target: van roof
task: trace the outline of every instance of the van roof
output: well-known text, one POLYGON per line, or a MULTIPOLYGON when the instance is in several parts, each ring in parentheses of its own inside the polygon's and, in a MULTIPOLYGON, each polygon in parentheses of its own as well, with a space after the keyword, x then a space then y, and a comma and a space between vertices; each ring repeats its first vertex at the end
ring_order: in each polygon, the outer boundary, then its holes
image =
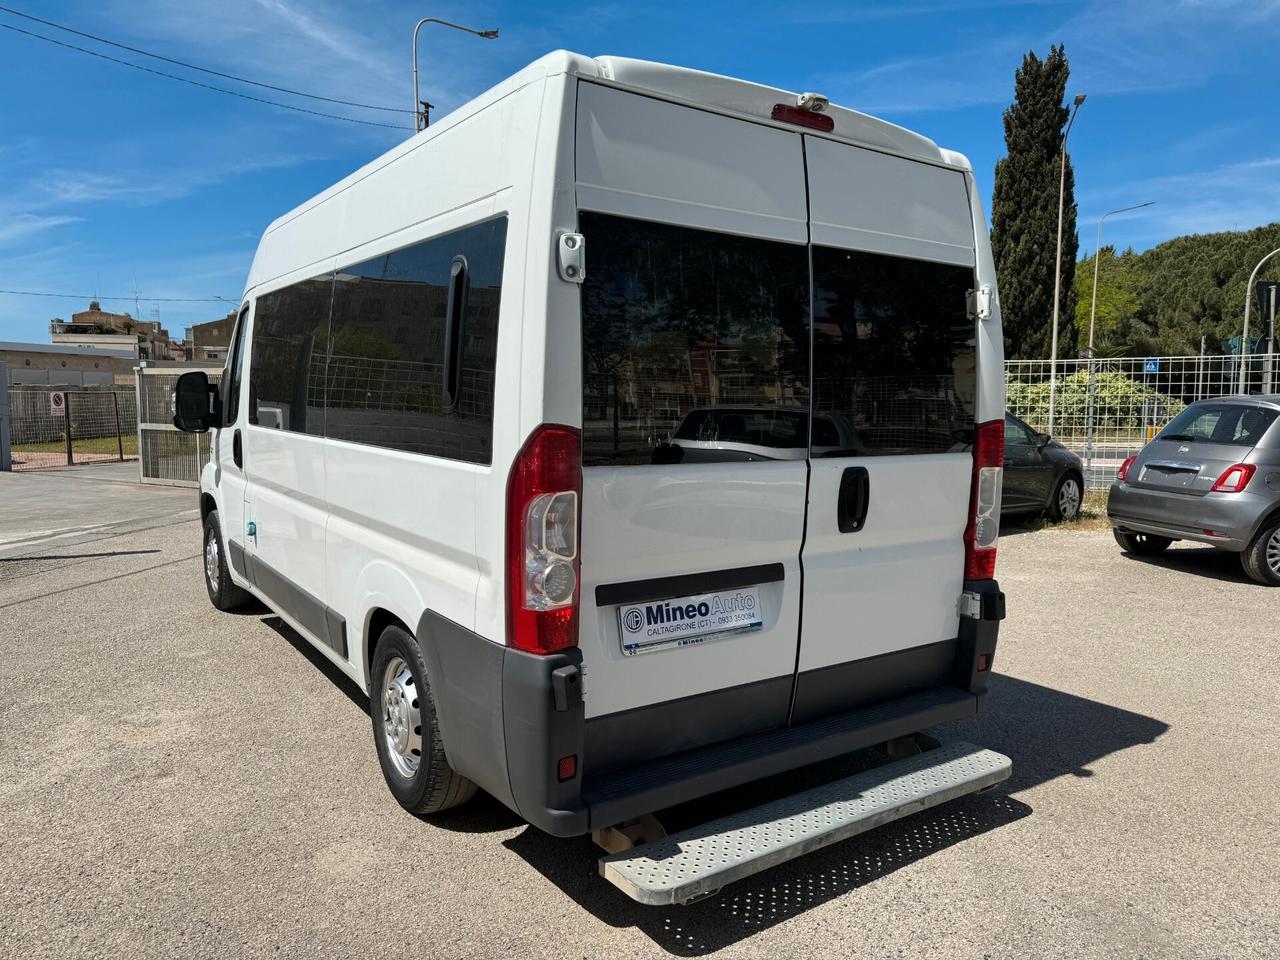
MULTIPOLYGON (((559 49, 543 56, 445 116, 319 194, 271 222, 266 233, 335 194, 463 120, 526 85, 556 74, 568 74, 731 115, 740 116, 794 130, 801 129, 771 120, 774 104, 795 105, 797 92, 677 66, 629 58, 609 56, 589 57, 559 49)), ((823 111, 836 123, 831 133, 803 132, 844 141, 917 160, 971 170, 965 156, 938 147, 932 140, 891 123, 833 103, 823 111)))
POLYGON ((775 121, 771 117, 775 104, 796 105, 796 92, 666 64, 613 56, 589 57, 561 50, 545 55, 377 157, 351 174, 272 221, 262 236, 246 284, 245 293, 278 276, 304 265, 290 260, 285 266, 273 261, 269 269, 264 254, 270 247, 272 234, 283 226, 308 214, 481 111, 529 85, 557 75, 567 75, 679 103, 819 137, 850 143, 897 156, 966 171, 972 169, 963 155, 938 147, 933 141, 899 126, 832 103, 823 112, 835 122, 832 132, 820 132, 775 121))

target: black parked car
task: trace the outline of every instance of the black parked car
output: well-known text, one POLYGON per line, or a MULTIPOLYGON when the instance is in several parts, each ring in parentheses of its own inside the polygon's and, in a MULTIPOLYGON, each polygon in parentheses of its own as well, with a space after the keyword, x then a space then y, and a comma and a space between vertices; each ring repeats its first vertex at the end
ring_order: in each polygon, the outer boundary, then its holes
POLYGON ((1041 434, 1013 415, 1006 413, 1002 505, 1002 515, 1035 513, 1057 520, 1072 520, 1079 514, 1083 495, 1083 464, 1081 458, 1045 434, 1041 434))

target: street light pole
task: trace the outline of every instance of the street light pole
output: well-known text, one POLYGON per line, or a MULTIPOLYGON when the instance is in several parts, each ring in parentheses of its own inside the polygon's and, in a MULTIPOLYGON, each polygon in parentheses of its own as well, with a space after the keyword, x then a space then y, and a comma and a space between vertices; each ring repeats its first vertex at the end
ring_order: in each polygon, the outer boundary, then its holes
POLYGON ((1054 293, 1054 304, 1052 328, 1050 385, 1048 431, 1051 435, 1054 427, 1056 388, 1056 368, 1058 347, 1062 245, 1062 231, 1064 215, 1065 185, 1065 150, 1068 136, 1079 108, 1086 100, 1086 94, 1077 94, 1074 99, 1072 111, 1060 142, 1060 183, 1054 293))
POLYGON ((1242 395, 1246 393, 1246 375, 1245 352, 1247 348, 1252 289, 1257 275, 1266 261, 1280 253, 1280 247, 1263 257, 1252 272, 1246 286, 1245 310, 1241 346, 1241 361, 1239 383, 1239 393, 1242 395))
POLYGON ((415 114, 417 132, 425 129, 429 121, 429 117, 419 98, 418 33, 423 26, 430 23, 445 26, 486 39, 496 39, 499 34, 498 29, 484 30, 477 30, 448 21, 436 18, 423 18, 416 23, 413 33, 412 48, 413 70, 413 110, 415 114))
POLYGON ((1086 487, 1092 475, 1092 465, 1094 453, 1095 377, 1095 334, 1096 304, 1101 246, 1102 225, 1106 217, 1154 205, 1154 200, 1104 213, 1098 222, 1091 304, 1088 344, 1088 400, 1086 416, 1086 487))
POLYGON ((1151 206, 1156 201, 1150 201, 1139 204, 1107 212, 1098 220, 1097 237, 1097 245, 1095 249, 1095 263, 1092 292, 1088 347, 1090 358, 1094 352, 1094 337, 1096 314, 1096 302, 1101 242, 1102 225, 1106 218, 1117 214, 1151 206))

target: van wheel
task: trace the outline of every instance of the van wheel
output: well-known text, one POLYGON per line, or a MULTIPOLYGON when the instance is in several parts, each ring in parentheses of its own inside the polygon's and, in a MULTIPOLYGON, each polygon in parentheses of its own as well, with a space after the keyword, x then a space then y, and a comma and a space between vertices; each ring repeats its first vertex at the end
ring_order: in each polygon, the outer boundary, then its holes
POLYGON ((1173 541, 1171 539, 1144 533, 1128 533, 1113 529, 1114 538, 1124 551, 1137 555, 1148 556, 1156 555, 1167 549, 1173 541))
POLYGON ((1056 522, 1063 521, 1072 521, 1078 518, 1080 512, 1083 496, 1081 480, 1076 474, 1066 474, 1059 483, 1055 491, 1047 512, 1050 519, 1056 522))
POLYGON ((460 805, 476 794, 476 785, 453 770, 448 764, 440 735, 436 710, 421 652, 415 639, 400 626, 386 627, 379 639, 373 660, 370 682, 370 710, 377 753, 384 777, 390 790, 402 807, 414 814, 432 814, 460 805))
POLYGON ((251 599, 250 594, 232 582, 228 568, 225 543, 221 533, 217 510, 210 512, 206 517, 203 531, 204 543, 203 555, 204 565, 204 576, 209 597, 214 607, 221 611, 231 611, 247 605, 251 599))
POLYGON ((1241 555, 1242 566, 1247 575, 1259 583, 1270 586, 1280 586, 1280 521, 1264 527, 1241 555))

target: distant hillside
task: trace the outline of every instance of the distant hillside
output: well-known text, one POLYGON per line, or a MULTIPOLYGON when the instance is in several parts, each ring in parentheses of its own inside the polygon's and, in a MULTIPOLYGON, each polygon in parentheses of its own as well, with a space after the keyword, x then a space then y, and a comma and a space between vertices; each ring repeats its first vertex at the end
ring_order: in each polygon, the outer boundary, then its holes
MULTIPOLYGON (((1189 355, 1199 353, 1201 335, 1206 336, 1206 353, 1222 353, 1221 341, 1240 334, 1247 278, 1261 257, 1280 246, 1280 222, 1249 230, 1177 237, 1139 254, 1129 250, 1118 255, 1113 247, 1103 247, 1099 277, 1096 346, 1099 356, 1189 355)), ((1078 262, 1075 279, 1078 350, 1087 349, 1093 273, 1093 256, 1078 262)), ((1280 254, 1265 266, 1257 279, 1280 280, 1280 254)), ((1251 320, 1251 336, 1260 332, 1256 307, 1251 320)))

